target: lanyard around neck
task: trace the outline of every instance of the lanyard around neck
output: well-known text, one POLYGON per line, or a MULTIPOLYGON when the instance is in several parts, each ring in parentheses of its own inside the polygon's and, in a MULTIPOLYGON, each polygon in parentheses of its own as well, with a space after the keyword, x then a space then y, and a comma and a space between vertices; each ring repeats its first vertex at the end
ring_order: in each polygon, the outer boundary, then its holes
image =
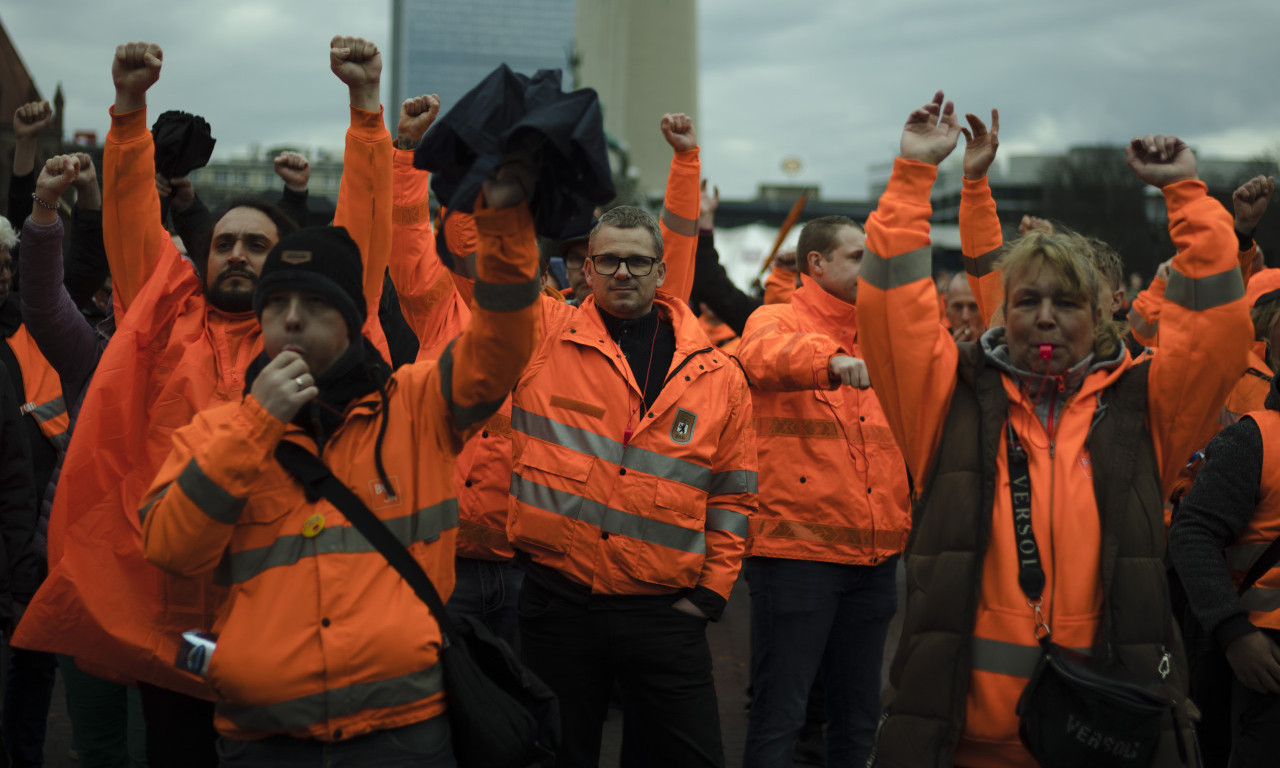
POLYGON ((1030 607, 1034 610, 1036 619, 1036 636, 1039 641, 1049 638, 1050 631, 1041 611, 1043 593, 1046 579, 1032 525, 1030 481, 1028 456, 1013 428, 1011 419, 1006 421, 1007 435, 1007 467, 1009 476, 1012 514, 1019 567, 1018 581, 1030 607))

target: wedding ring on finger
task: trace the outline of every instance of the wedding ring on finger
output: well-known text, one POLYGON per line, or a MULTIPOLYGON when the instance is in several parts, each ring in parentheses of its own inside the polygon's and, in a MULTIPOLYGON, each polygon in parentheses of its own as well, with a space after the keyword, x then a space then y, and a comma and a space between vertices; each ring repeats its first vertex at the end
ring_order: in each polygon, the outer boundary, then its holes
POLYGON ((300 391, 306 388, 304 381, 301 375, 297 377, 294 380, 297 385, 299 391, 300 391))

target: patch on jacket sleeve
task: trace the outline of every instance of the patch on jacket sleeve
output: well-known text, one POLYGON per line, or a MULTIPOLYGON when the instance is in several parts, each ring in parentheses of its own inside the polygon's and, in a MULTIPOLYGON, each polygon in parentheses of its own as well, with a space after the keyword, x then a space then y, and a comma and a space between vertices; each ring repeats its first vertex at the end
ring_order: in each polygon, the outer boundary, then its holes
POLYGON ((670 436, 673 442, 680 444, 686 444, 690 442, 692 438, 697 418, 697 415, 680 407, 677 411, 673 425, 670 432, 670 436))

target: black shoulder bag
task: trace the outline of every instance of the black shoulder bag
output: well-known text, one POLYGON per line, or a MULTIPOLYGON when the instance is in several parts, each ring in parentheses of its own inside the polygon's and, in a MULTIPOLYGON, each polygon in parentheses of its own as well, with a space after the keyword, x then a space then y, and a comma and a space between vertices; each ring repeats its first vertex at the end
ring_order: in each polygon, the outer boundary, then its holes
MULTIPOLYGON (((1020 719, 1020 738, 1043 768, 1145 768, 1151 764, 1160 741, 1165 717, 1174 712, 1175 703, 1163 688, 1120 668, 1105 667, 1089 656, 1052 642, 1040 609, 1045 577, 1031 524, 1030 487, 1027 455, 1010 424, 1007 429, 1007 453, 1019 571, 1019 585, 1036 615, 1036 632, 1043 652, 1019 700, 1016 711, 1020 719)), ((1167 659, 1160 666, 1162 676, 1168 674, 1167 659)))
POLYGON ((442 633, 441 659, 454 753, 460 765, 490 768, 522 768, 552 764, 559 741, 559 710, 553 691, 520 663, 507 643, 493 636, 485 625, 472 617, 448 612, 426 573, 390 530, 339 480, 319 458, 298 444, 281 440, 275 451, 276 460, 303 486, 309 500, 326 499, 336 507, 406 581, 434 615, 442 633))

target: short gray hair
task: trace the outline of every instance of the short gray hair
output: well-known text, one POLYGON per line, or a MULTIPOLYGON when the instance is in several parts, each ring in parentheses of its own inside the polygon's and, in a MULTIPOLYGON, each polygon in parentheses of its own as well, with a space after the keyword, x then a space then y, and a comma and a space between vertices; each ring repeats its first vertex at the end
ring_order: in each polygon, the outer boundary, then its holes
POLYGON ((19 243, 19 237, 13 226, 6 217, 0 216, 0 247, 12 250, 19 243))
POLYGON ((607 226, 621 229, 642 228, 647 230, 652 242, 655 257, 661 261, 664 257, 664 248, 662 234, 656 217, 641 208, 630 206, 618 206, 604 213, 590 232, 589 247, 593 251, 597 234, 602 228, 607 226))

